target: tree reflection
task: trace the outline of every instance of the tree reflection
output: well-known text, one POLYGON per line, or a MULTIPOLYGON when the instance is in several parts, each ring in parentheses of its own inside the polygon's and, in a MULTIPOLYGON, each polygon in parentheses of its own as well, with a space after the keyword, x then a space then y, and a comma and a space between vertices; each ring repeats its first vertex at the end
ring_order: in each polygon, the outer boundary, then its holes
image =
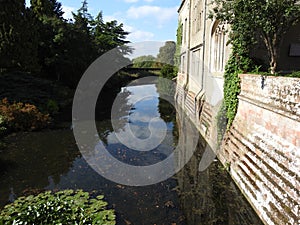
POLYGON ((18 196, 27 189, 43 189, 49 185, 49 177, 54 184, 59 184, 61 175, 67 173, 76 157, 80 156, 71 130, 57 130, 55 131, 49 131, 25 133, 21 133, 16 135, 12 135, 5 138, 8 143, 7 148, 1 155, 2 161, 6 162, 6 169, 0 173, 1 186, 0 187, 0 205, 7 203, 12 190, 18 196))
POLYGON ((119 132, 122 128, 123 130, 125 126, 128 122, 128 118, 131 113, 132 110, 134 110, 133 106, 134 105, 129 103, 129 98, 131 94, 131 92, 126 88, 122 88, 120 92, 115 95, 111 95, 115 98, 112 101, 109 96, 107 99, 108 99, 113 102, 115 99, 115 103, 119 106, 117 110, 111 110, 112 104, 110 101, 109 106, 110 106, 109 110, 111 117, 114 120, 115 126, 116 124, 115 128, 119 128, 116 130, 113 129, 111 121, 104 121, 102 117, 101 119, 101 123, 96 123, 100 139, 107 145, 107 138, 110 133, 114 131, 115 132, 119 132))
POLYGON ((176 111, 172 104, 170 104, 174 102, 175 88, 175 83, 168 79, 163 78, 159 77, 156 86, 158 92, 160 96, 159 101, 158 110, 162 119, 167 123, 173 122, 175 125, 176 121, 176 117, 173 115, 176 115, 176 111))

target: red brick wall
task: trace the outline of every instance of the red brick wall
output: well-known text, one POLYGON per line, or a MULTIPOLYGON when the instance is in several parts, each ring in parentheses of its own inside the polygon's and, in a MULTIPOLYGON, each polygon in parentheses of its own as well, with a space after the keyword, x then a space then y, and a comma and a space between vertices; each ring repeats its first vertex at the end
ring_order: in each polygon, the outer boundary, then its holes
POLYGON ((199 98, 199 102, 196 102, 193 93, 185 91, 181 85, 177 85, 176 100, 196 126, 202 135, 217 154, 219 159, 225 166, 230 168, 230 174, 264 223, 268 225, 300 225, 300 219, 300 78, 264 77, 257 75, 242 75, 241 77, 241 92, 239 96, 239 105, 237 114, 232 126, 225 135, 220 150, 216 144, 217 138, 216 117, 218 110, 213 108, 204 98, 199 98))
POLYGON ((259 215, 266 224, 287 224, 300 225, 300 79, 295 78, 273 77, 264 77, 256 75, 244 75, 240 75, 241 81, 241 92, 239 96, 239 105, 237 114, 232 127, 225 136, 222 147, 219 153, 219 158, 223 164, 230 165, 230 173, 235 181, 259 215))

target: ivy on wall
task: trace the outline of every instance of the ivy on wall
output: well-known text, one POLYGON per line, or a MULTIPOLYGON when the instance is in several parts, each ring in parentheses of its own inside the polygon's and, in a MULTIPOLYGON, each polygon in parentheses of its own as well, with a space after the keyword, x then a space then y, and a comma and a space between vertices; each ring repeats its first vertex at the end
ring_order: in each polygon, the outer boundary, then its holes
POLYGON ((240 92, 240 80, 237 74, 248 72, 253 66, 251 59, 245 54, 244 50, 236 46, 240 46, 238 42, 233 47, 232 52, 228 61, 225 67, 223 93, 224 91, 224 104, 226 111, 226 115, 228 120, 227 127, 228 128, 231 126, 236 114, 238 106, 238 95, 240 92))
MULTIPOLYGON (((297 1, 268 1, 236 0, 232 1, 220 0, 213 0, 212 4, 213 6, 209 16, 211 19, 215 19, 226 22, 231 25, 230 32, 230 43, 232 46, 232 53, 228 62, 225 68, 224 95, 224 100, 227 113, 228 121, 227 127, 230 127, 237 111, 238 101, 237 97, 240 91, 240 82, 238 77, 238 73, 257 72, 262 65, 255 66, 250 57, 250 49, 259 41, 264 43, 269 57, 269 73, 275 74, 279 58, 280 46, 284 36, 291 26, 300 22, 300 7, 297 1)), ((289 76, 299 76, 297 72, 289 76)))
MULTIPOLYGON (((252 31, 249 29, 249 25, 244 18, 243 11, 236 10, 240 7, 240 2, 236 2, 234 9, 235 14, 233 18, 231 14, 234 11, 225 7, 220 9, 219 11, 215 9, 210 13, 209 17, 212 19, 214 18, 221 21, 228 22, 230 25, 229 42, 231 45, 231 49, 232 51, 228 61, 225 67, 223 92, 224 94, 224 104, 228 121, 227 128, 231 126, 237 111, 238 103, 238 95, 240 92, 240 80, 237 74, 249 72, 254 70, 255 66, 253 62, 250 57, 250 48, 256 41, 252 31)), ((214 0, 217 2, 219 0, 214 0)))
POLYGON ((174 64, 175 68, 178 68, 174 70, 175 74, 176 75, 177 75, 178 69, 180 65, 181 55, 182 38, 183 26, 180 20, 178 22, 177 35, 176 33, 177 38, 176 43, 176 49, 174 57, 174 64))

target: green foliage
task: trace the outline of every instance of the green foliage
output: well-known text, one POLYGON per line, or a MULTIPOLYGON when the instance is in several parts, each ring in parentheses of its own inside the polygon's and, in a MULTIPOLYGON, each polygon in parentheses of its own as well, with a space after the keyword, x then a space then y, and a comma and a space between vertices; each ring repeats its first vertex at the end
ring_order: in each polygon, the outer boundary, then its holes
POLYGON ((1 114, 3 120, 2 124, 8 129, 13 131, 28 130, 37 130, 48 126, 50 121, 50 118, 48 114, 43 114, 38 110, 36 106, 29 104, 25 104, 20 102, 18 103, 14 103, 10 104, 6 98, 0 102, 0 116, 1 114))
POLYGON ((295 71, 291 73, 284 76, 290 77, 293 77, 300 78, 300 71, 295 71))
POLYGON ((154 68, 158 67, 157 65, 156 58, 154 56, 150 55, 144 55, 146 56, 141 56, 137 57, 132 60, 133 64, 133 67, 136 68, 154 68))
POLYGON ((5 130, 6 130, 5 124, 5 120, 4 116, 0 114, 0 135, 2 131, 3 132, 5 130))
POLYGON ((36 15, 41 19, 46 19, 49 17, 53 17, 62 18, 63 13, 62 11, 62 7, 61 3, 60 3, 55 0, 30 0, 31 8, 31 9, 35 15, 36 15))
POLYGON ((116 224, 115 219, 114 211, 106 209, 107 203, 103 200, 103 196, 98 196, 94 199, 90 197, 89 193, 79 190, 75 191, 71 190, 63 190, 55 193, 48 191, 35 196, 31 195, 27 197, 20 197, 15 202, 4 207, 4 208, 0 213, 0 224, 35 224, 39 225, 50 224, 91 224, 112 225, 116 224))
POLYGON ((62 5, 56 0, 30 0, 31 8, 25 8, 25 1, 12 0, 10 1, 1 1, 0 34, 0 72, 17 71, 32 72, 30 73, 54 80, 58 80, 71 87, 75 87, 86 69, 98 56, 118 46, 121 53, 117 56, 123 56, 130 52, 132 48, 123 46, 129 42, 125 40, 129 33, 123 30, 123 25, 114 20, 109 22, 104 22, 101 11, 95 19, 88 13, 87 0, 83 1, 82 6, 78 9, 77 13, 73 13, 73 20, 66 21, 63 17, 62 5))
POLYGON ((164 64, 160 72, 160 76, 171 80, 172 79, 174 78, 175 72, 174 74, 175 67, 169 64, 165 64, 165 66, 164 64))
POLYGON ((233 46, 233 51, 225 67, 224 80, 223 93, 224 91, 224 104, 226 108, 226 114, 228 121, 227 127, 229 128, 231 125, 235 117, 237 111, 238 105, 238 95, 240 92, 240 80, 238 76, 238 74, 248 72, 246 71, 251 71, 252 65, 252 61, 248 57, 244 55, 243 50, 244 49, 240 49, 234 45, 233 46))
MULTIPOLYGON (((183 26, 180 20, 178 22, 177 35, 176 33, 177 39, 176 44, 176 48, 174 56, 174 64, 176 67, 177 69, 180 65, 180 59, 182 42, 183 34, 183 26)), ((177 76, 178 69, 175 70, 177 71, 173 71, 177 73, 176 74, 177 76)))
POLYGON ((225 68, 224 81, 224 103, 226 108, 228 121, 228 127, 230 127, 236 114, 238 105, 238 95, 240 91, 240 82, 238 76, 239 73, 246 73, 252 71, 258 71, 261 65, 255 65, 250 57, 250 49, 259 41, 264 42, 269 54, 270 73, 275 74, 282 38, 291 26, 300 21, 300 6, 295 1, 289 0, 278 0, 263 1, 241 0, 228 1, 222 0, 213 0, 214 7, 210 14, 210 18, 215 18, 223 22, 227 22, 231 25, 230 38, 230 42, 232 46, 232 53, 225 68))
POLYGON ((164 64, 174 65, 174 56, 176 49, 176 43, 172 41, 167 41, 164 46, 160 47, 159 52, 157 56, 157 61, 164 64))
POLYGON ((240 80, 238 74, 242 73, 246 73, 254 70, 255 66, 250 56, 250 49, 256 42, 255 37, 256 39, 255 33, 253 30, 252 26, 247 17, 249 16, 245 10, 247 11, 247 6, 244 1, 237 0, 228 2, 228 1, 219 0, 215 0, 214 2, 216 6, 210 14, 210 18, 215 18, 221 21, 230 23, 231 27, 230 34, 230 43, 232 46, 232 51, 228 61, 225 67, 223 92, 224 94, 224 105, 226 109, 226 115, 228 120, 227 129, 231 126, 236 114, 238 105, 238 97, 237 97, 240 92, 240 80))
POLYGON ((119 50, 125 55, 129 53, 131 53, 132 49, 125 45, 130 42, 129 41, 125 41, 126 37, 129 33, 129 32, 124 31, 122 22, 120 25, 116 20, 115 20, 108 22, 104 22, 102 12, 100 12, 95 19, 92 20, 91 23, 92 28, 91 31, 93 38, 93 40, 97 49, 98 55, 102 54, 116 47, 121 46, 122 46, 119 50))
MULTIPOLYGON (((282 41, 284 36, 290 27, 300 22, 300 6, 297 0, 265 0, 261 1, 245 0, 235 0, 231 1, 221 0, 213 0, 214 7, 211 16, 222 21, 226 21, 235 26, 233 34, 236 39, 235 35, 240 36, 247 37, 247 42, 251 42, 254 43, 256 39, 260 42, 265 44, 269 57, 270 72, 275 74, 282 41)), ((246 43, 246 39, 244 37, 243 40, 240 44, 246 43)))
POLYGON ((33 72, 39 71, 39 68, 37 58, 37 42, 36 44, 37 30, 31 12, 25 8, 25 0, 12 0, 8 1, 1 1, 0 4, 1 10, 0 15, 0 72, 5 72, 15 70, 33 72))
POLYGON ((59 107, 57 101, 56 101, 52 99, 51 99, 49 100, 48 101, 46 106, 47 108, 47 112, 50 114, 54 114, 58 113, 59 109, 59 107))

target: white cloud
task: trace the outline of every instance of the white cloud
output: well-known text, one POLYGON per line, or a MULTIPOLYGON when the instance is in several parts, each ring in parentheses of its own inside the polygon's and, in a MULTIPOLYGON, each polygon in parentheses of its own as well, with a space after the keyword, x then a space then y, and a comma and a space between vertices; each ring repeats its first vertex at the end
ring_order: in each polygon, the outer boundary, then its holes
POLYGON ((127 12, 127 17, 131 19, 135 19, 148 18, 152 20, 154 19, 157 23, 158 27, 161 27, 169 21, 177 18, 177 5, 176 7, 164 8, 156 6, 153 6, 145 5, 143 6, 137 7, 133 6, 128 9, 127 12))
POLYGON ((153 40, 153 39, 155 35, 151 32, 141 30, 127 24, 126 23, 124 19, 121 17, 123 16, 118 14, 120 13, 116 13, 116 14, 108 16, 104 16, 104 21, 108 21, 117 20, 119 24, 120 23, 123 23, 123 29, 128 32, 131 33, 127 36, 127 40, 134 43, 137 42, 153 40))
POLYGON ((74 7, 66 6, 62 5, 62 11, 64 12, 63 17, 66 19, 73 19, 72 11, 73 12, 77 11, 76 10, 74 7))
POLYGON ((135 58, 141 56, 148 55, 157 56, 157 55, 159 52, 159 48, 165 44, 164 42, 152 41, 147 41, 139 40, 142 42, 138 42, 131 44, 129 44, 130 47, 131 45, 134 49, 133 53, 128 57, 131 58, 135 58))
POLYGON ((118 23, 122 23, 113 15, 109 15, 111 16, 104 16, 103 19, 105 22, 109 22, 115 20, 119 21, 118 22, 118 23))
POLYGON ((139 30, 135 30, 131 32, 128 36, 128 40, 131 40, 129 41, 133 42, 148 41, 153 39, 154 35, 152 32, 145 31, 139 30))
POLYGON ((127 3, 134 3, 140 1, 138 0, 123 0, 127 3))

